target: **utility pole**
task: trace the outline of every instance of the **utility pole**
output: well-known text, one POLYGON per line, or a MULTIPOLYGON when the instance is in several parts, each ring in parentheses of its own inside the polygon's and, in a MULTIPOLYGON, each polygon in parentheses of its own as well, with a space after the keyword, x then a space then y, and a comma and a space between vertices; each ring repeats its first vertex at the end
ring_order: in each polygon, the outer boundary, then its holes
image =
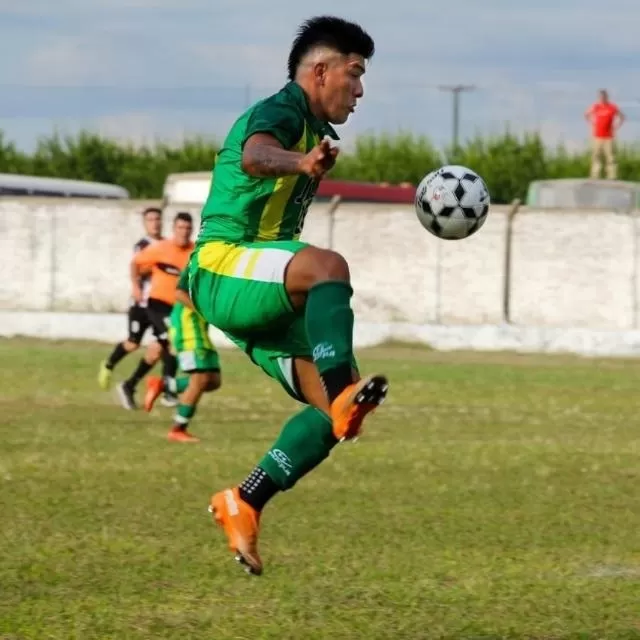
POLYGON ((453 100, 452 135, 452 152, 455 153, 459 146, 459 101, 461 92, 472 91, 476 88, 474 85, 440 85, 438 90, 451 92, 453 100))

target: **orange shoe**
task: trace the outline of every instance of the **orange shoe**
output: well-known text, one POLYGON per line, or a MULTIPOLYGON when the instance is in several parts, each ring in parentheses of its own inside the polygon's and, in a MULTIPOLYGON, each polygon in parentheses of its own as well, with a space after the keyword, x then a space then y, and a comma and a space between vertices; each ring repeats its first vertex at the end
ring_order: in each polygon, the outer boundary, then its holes
POLYGON ((330 413, 333 423, 333 434, 340 441, 352 439, 358 436, 364 417, 384 402, 388 389, 388 382, 386 377, 382 375, 370 375, 346 387, 333 401, 330 408, 330 413))
POLYGON ((238 487, 224 490, 213 495, 209 509, 216 523, 223 528, 228 540, 229 548, 236 554, 235 559, 243 565, 248 573, 259 576, 262 572, 262 562, 258 553, 257 544, 259 529, 260 513, 254 509, 240 498, 238 487))
POLYGON ((155 402, 164 390, 164 382, 162 378, 158 376, 149 376, 146 382, 146 390, 144 398, 144 411, 151 412, 155 402))
POLYGON ((167 435, 168 440, 173 442, 194 443, 199 443, 200 439, 195 436, 191 434, 185 429, 179 426, 174 426, 167 435))

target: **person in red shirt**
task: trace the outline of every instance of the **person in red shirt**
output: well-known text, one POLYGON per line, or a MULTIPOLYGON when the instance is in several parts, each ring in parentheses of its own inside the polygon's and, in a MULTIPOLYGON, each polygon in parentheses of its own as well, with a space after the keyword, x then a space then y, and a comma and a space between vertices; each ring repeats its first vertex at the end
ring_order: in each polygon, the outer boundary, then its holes
POLYGON ((585 113, 585 117, 592 127, 592 145, 591 178, 600 178, 602 166, 601 158, 604 157, 606 169, 606 178, 611 179, 616 179, 617 173, 613 144, 616 132, 625 120, 624 116, 615 103, 609 101, 607 90, 599 90, 599 100, 590 106, 585 113))

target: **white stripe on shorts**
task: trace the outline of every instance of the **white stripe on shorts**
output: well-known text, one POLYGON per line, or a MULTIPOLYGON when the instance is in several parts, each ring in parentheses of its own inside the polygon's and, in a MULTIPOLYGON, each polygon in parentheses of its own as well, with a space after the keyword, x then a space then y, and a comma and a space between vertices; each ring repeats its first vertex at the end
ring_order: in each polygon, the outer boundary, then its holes
POLYGON ((234 276, 242 278, 247 277, 251 280, 264 282, 277 283, 284 283, 285 268, 295 253, 286 250, 273 248, 257 249, 246 249, 246 256, 242 255, 238 262, 234 271, 234 276), (260 253, 250 275, 245 276, 245 271, 251 258, 256 251, 260 253))

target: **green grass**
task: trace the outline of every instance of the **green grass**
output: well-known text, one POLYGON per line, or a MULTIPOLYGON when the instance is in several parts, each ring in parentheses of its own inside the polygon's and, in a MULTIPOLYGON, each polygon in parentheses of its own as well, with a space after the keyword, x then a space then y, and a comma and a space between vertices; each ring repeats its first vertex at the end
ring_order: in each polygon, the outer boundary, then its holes
MULTIPOLYGON (((279 640, 317 638, 339 639, 640 638, 640 362, 472 353, 446 354, 398 345, 361 352, 362 370, 383 369, 392 382, 389 400, 368 422, 368 434, 355 444, 340 445, 326 463, 265 509, 261 545, 266 572, 259 579, 245 575, 235 564, 206 509, 211 492, 241 480, 273 440, 295 403, 239 353, 223 351, 224 388, 206 399, 192 426, 202 445, 177 445, 164 440, 172 410, 159 408, 155 414, 122 411, 95 383, 97 364, 109 348, 96 344, 6 340, 0 342, 0 639, 274 638, 279 640)), ((120 376, 135 364, 136 356, 121 364, 120 376)))

